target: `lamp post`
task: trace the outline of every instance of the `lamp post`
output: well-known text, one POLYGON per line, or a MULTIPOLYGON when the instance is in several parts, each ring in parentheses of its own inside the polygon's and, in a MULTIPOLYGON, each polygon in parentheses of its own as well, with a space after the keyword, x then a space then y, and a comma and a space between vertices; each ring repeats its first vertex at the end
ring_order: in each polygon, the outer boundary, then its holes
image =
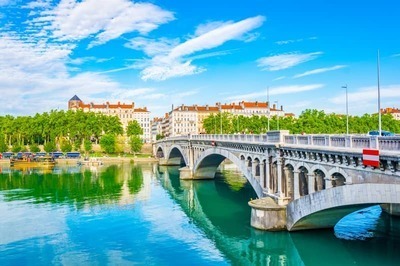
POLYGON ((268 120, 267 125, 267 130, 270 131, 270 109, 269 94, 269 87, 267 87, 267 119, 268 117, 267 122, 268 120))
POLYGON ((239 120, 239 115, 237 115, 237 133, 239 134, 240 133, 239 120))
MULTIPOLYGON (((279 112, 276 112, 277 116, 277 130, 279 130, 279 112)), ((274 101, 275 104, 276 102, 276 110, 279 110, 277 109, 278 107, 278 100, 274 101)))
POLYGON ((349 132, 349 122, 348 107, 348 89, 347 84, 341 87, 346 89, 346 133, 348 136, 349 132))
POLYGON ((214 125, 214 134, 216 134, 216 123, 215 119, 216 115, 213 115, 214 125))
POLYGON ((221 103, 219 107, 220 115, 220 134, 222 134, 222 112, 221 103))
POLYGON ((378 92, 378 113, 379 131, 379 136, 383 135, 382 134, 381 116, 381 111, 380 94, 380 66, 379 53, 379 49, 377 52, 377 74, 378 92))

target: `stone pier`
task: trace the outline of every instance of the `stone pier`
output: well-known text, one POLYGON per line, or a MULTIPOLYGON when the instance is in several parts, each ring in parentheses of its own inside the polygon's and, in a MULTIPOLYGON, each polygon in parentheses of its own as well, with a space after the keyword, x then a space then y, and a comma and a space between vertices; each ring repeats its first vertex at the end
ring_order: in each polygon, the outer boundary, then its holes
POLYGON ((251 226, 258 229, 262 230, 273 231, 279 231, 286 230, 286 206, 282 206, 277 204, 273 199, 269 197, 253 200, 248 203, 251 208, 252 208, 251 213, 251 226))

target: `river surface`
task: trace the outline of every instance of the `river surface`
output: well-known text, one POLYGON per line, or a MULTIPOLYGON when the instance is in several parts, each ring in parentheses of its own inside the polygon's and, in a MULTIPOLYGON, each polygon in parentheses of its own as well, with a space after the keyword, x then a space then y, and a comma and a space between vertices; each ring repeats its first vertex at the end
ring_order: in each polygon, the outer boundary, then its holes
POLYGON ((227 165, 214 180, 200 181, 181 181, 177 167, 161 167, 155 164, 125 164, 102 166, 98 168, 72 167, 55 168, 51 170, 29 169, 12 170, 0 165, 0 265, 400 265, 400 219, 390 217, 377 206, 361 210, 346 217, 332 230, 320 230, 296 232, 263 232, 250 227, 250 209, 246 202, 257 197, 248 182, 233 168, 227 165))

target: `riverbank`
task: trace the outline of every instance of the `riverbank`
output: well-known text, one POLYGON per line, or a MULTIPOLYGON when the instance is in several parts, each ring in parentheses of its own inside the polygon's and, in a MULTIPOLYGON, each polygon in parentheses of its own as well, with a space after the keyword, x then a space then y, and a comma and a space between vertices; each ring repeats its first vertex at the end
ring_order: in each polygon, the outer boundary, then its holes
MULTIPOLYGON (((134 162, 132 163, 139 162, 158 162, 157 158, 151 157, 144 158, 134 157, 91 157, 103 162, 104 163, 112 164, 113 163, 129 163, 134 162)), ((56 163, 60 165, 76 165, 78 161, 82 160, 82 158, 78 159, 56 159, 56 163)), ((7 159, 0 159, 0 165, 9 165, 11 160, 7 159)))

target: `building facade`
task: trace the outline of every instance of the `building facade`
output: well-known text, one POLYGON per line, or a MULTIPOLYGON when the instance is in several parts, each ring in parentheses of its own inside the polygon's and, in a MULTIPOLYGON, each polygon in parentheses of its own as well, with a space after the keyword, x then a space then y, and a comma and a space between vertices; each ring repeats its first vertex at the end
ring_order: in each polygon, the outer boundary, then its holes
POLYGON ((76 95, 70 99, 68 103, 68 110, 81 110, 85 112, 92 112, 99 113, 110 116, 117 116, 120 120, 125 131, 129 122, 135 120, 139 123, 143 130, 143 134, 141 137, 144 142, 151 142, 150 114, 146 107, 140 108, 135 108, 134 102, 131 104, 119 103, 113 104, 108 102, 101 104, 89 103, 85 103, 76 95))
POLYGON ((235 116, 251 116, 255 115, 262 116, 277 116, 281 117, 285 116, 282 105, 279 110, 275 104, 271 108, 267 102, 249 102, 241 101, 243 102, 226 104, 217 103, 212 106, 207 105, 203 106, 195 105, 190 106, 182 105, 176 108, 172 107, 172 110, 163 117, 161 122, 159 121, 153 123, 161 123, 161 135, 168 137, 193 134, 201 134, 206 132, 203 126, 203 122, 209 115, 224 112, 230 113, 235 116))
POLYGON ((400 109, 396 108, 392 107, 394 108, 387 107, 389 108, 381 109, 381 113, 384 114, 391 114, 395 120, 400 120, 400 109))

